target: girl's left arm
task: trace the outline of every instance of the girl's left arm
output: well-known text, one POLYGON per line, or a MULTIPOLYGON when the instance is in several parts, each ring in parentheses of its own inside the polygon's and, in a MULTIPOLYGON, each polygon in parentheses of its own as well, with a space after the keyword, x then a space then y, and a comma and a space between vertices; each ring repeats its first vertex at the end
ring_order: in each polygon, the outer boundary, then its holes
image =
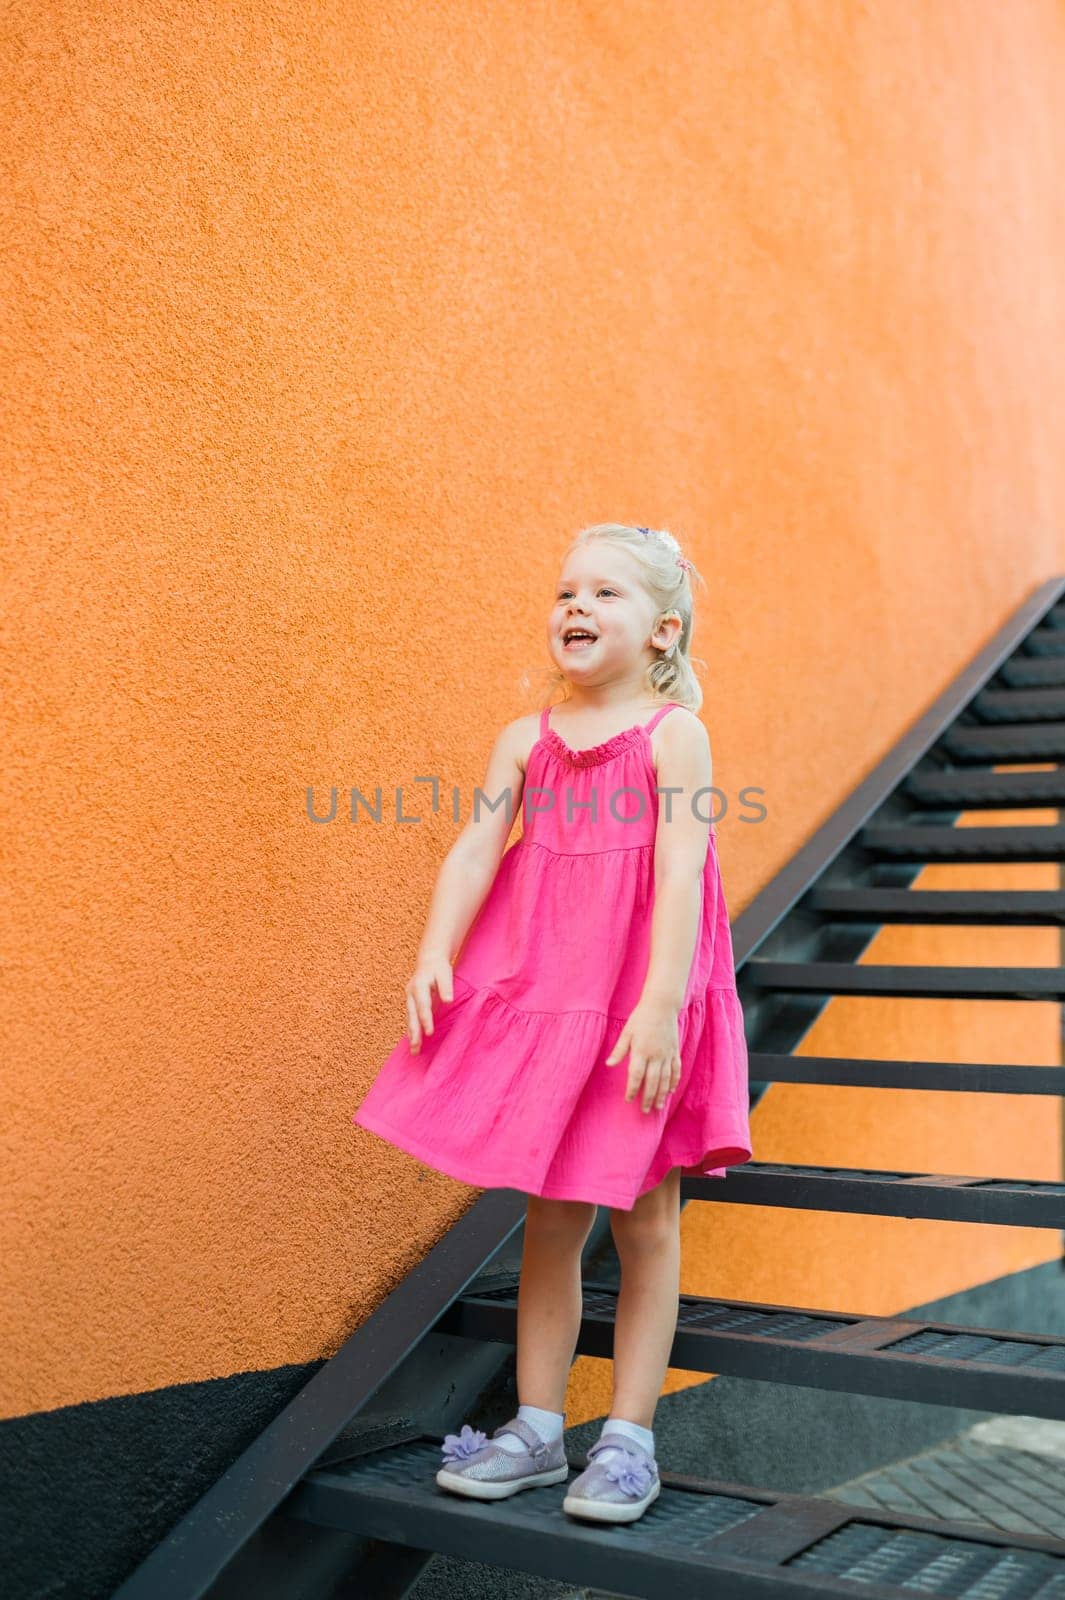
POLYGON ((659 811, 654 860, 655 887, 649 965, 640 999, 681 1009, 698 935, 701 910, 701 882, 709 846, 710 824, 699 815, 711 810, 712 758, 707 730, 695 714, 675 715, 663 722, 658 768, 659 811), (692 803, 699 790, 704 791, 697 804, 692 803))
POLYGON ((709 809, 707 792, 694 804, 697 791, 709 791, 712 781, 712 759, 707 731, 696 716, 675 714, 663 723, 657 771, 659 806, 654 862, 655 886, 648 967, 639 1000, 604 1064, 612 1067, 629 1055, 625 1100, 631 1100, 641 1091, 642 1110, 660 1109, 680 1080, 679 1019, 694 955, 701 915, 702 877, 709 845, 710 823, 698 814, 709 809))

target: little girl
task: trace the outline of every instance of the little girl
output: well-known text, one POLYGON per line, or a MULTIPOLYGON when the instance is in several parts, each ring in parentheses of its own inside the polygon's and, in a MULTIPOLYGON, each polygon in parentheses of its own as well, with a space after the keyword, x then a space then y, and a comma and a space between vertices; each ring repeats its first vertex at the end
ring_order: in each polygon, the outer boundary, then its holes
POLYGON ((682 1171, 723 1179, 726 1167, 751 1160, 745 1033, 711 813, 712 753, 697 711, 703 699, 690 662, 693 566, 667 532, 609 523, 586 527, 569 546, 547 622, 547 643, 565 699, 507 724, 496 740, 473 815, 442 864, 406 998, 407 1033, 385 1062, 353 1120, 436 1169, 475 1186, 514 1188, 529 1194, 518 1299, 517 1416, 487 1437, 468 1424, 444 1439, 440 1487, 487 1501, 568 1477, 563 1439, 565 1393, 582 1317, 581 1256, 600 1204, 607 1204, 622 1275, 616 1314, 612 1408, 584 1472, 568 1486, 563 1511, 599 1523, 633 1522, 660 1493, 652 1421, 670 1356, 679 1305, 679 1196, 682 1171), (524 833, 505 850, 517 804, 523 804, 524 833))

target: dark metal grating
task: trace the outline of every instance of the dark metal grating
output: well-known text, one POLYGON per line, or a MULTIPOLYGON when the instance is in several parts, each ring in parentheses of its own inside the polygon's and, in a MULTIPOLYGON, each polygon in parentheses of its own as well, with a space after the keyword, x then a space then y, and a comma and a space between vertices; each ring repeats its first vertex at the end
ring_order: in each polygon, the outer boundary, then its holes
POLYGON ((1040 656, 1065 656, 1065 635, 1057 631, 1056 626, 1037 628, 1027 637, 1026 646, 1032 655, 1040 656))
POLYGON ((972 1222, 989 1225, 1065 1228, 1065 1184, 1051 1181, 809 1167, 752 1161, 730 1169, 725 1179, 688 1175, 681 1180, 681 1196, 719 1203, 751 1204, 972 1222))
POLYGON ((734 1175, 755 1167, 768 1174, 778 1172, 782 1175, 793 1176, 799 1173, 804 1177, 822 1177, 832 1179, 858 1179, 868 1182, 891 1182, 908 1180, 914 1176, 913 1172, 882 1169, 858 1169, 841 1166, 834 1167, 807 1165, 791 1167, 782 1163, 750 1163, 729 1171, 729 1182, 734 1175))
POLYGON ((1003 663, 999 676, 1004 683, 1014 686, 1065 684, 1065 661, 1017 654, 1003 663))
POLYGON ((872 962, 857 964, 842 962, 782 962, 759 958, 746 963, 745 980, 750 989, 775 993, 818 993, 896 999, 1022 1000, 1059 1003, 1065 999, 1065 972, 1060 967, 907 965, 872 962))
MULTIPOLYGON (((1026 1180, 996 1179, 987 1178, 979 1180, 980 1187, 985 1190, 992 1189, 1004 1189, 1013 1190, 1026 1186, 1026 1180)), ((1056 1183, 1049 1181, 1030 1180, 1030 1186, 1038 1186, 1040 1192, 1045 1195, 1060 1195, 1065 1196, 1065 1183, 1056 1183)), ((1065 1213, 1061 1219, 1065 1225, 1065 1213)))
POLYGON ((846 888, 815 887, 804 898, 804 908, 823 916, 828 923, 864 922, 878 927, 888 923, 942 926, 1062 926, 1065 922, 1065 894, 1057 890, 919 890, 862 886, 846 888))
POLYGON ((1065 690, 1058 686, 1030 687, 1023 688, 1008 688, 1004 690, 983 690, 975 697, 973 708, 986 723, 1015 724, 1023 722, 1060 720, 1065 714, 1065 690))
POLYGON ((853 1521, 826 1536, 782 1565, 810 1569, 851 1583, 895 1587, 923 1594, 962 1597, 966 1600, 1065 1600, 1065 1558, 1035 1550, 1021 1550, 912 1530, 893 1531, 877 1524, 853 1521))
POLYGON ((1006 1339, 983 1336, 977 1333, 957 1334, 944 1334, 934 1330, 924 1330, 884 1346, 884 1350, 892 1353, 919 1354, 936 1359, 955 1361, 975 1360, 984 1364, 1065 1374, 1065 1345, 1045 1345, 1032 1340, 1006 1339))
MULTIPOLYGON (((975 763, 1038 762, 1062 761, 1065 757, 1065 723, 1047 722, 987 727, 955 724, 944 733, 940 743, 953 759, 975 763)), ((1058 653, 1065 655, 1065 648, 1058 653)))
POLYGON ((769 1593, 842 1596, 863 1586, 884 1597, 921 1593, 975 1600, 1065 1600, 1065 1550, 1054 1541, 993 1533, 983 1536, 956 1523, 929 1525, 925 1518, 855 1516, 837 1501, 759 1491, 746 1496, 740 1487, 663 1473, 661 1495, 636 1523, 597 1530, 561 1512, 564 1484, 487 1505, 452 1495, 434 1485, 440 1446, 425 1437, 327 1469, 312 1469, 290 1499, 285 1513, 321 1526, 547 1576, 568 1572, 576 1583, 641 1596, 690 1600, 713 1593, 762 1600, 769 1593))
MULTIPOLYGON (((767 1174, 779 1174, 783 1177, 819 1177, 831 1180, 844 1179, 858 1179, 864 1182, 896 1182, 917 1181, 924 1183, 935 1181, 932 1177, 907 1171, 898 1171, 886 1169, 861 1169, 807 1165, 796 1166, 780 1163, 758 1163, 750 1162, 729 1170, 729 1182, 749 1171, 767 1174)), ((983 1189, 1004 1189, 1021 1192, 1036 1190, 1043 1195, 1065 1195, 1065 1183, 1048 1180, 971 1177, 967 1176, 964 1181, 971 1187, 983 1189)), ((942 1181, 959 1181, 956 1177, 944 1177, 942 1181)), ((1065 1225, 1065 1212, 1061 1220, 1065 1225)))
MULTIPOLYGON (((754 1310, 711 1304, 700 1306, 682 1299, 678 1315, 678 1327, 696 1327, 719 1332, 754 1334, 760 1337, 785 1339, 796 1342, 820 1337, 827 1333, 850 1326, 849 1321, 829 1316, 814 1316, 804 1313, 761 1312, 754 1310)), ((616 1297, 611 1303, 616 1311, 616 1297)))
MULTIPOLYGON (((766 1310, 755 1306, 682 1296, 679 1304, 677 1328, 696 1328, 723 1333, 748 1334, 797 1342, 816 1338, 852 1325, 854 1318, 842 1318, 774 1307, 766 1310)), ((615 1286, 599 1290, 585 1282, 583 1296, 583 1315, 613 1319, 616 1315, 618 1292, 615 1286)), ((482 1289, 474 1284, 465 1299, 491 1302, 516 1312, 517 1290, 515 1283, 482 1289)))
MULTIPOLYGON (((546 1530, 557 1534, 566 1484, 530 1491, 507 1501, 487 1503, 465 1501, 436 1486, 434 1478, 442 1460, 440 1443, 424 1438, 311 1474, 308 1482, 326 1485, 330 1479, 343 1486, 355 1520, 344 1525, 357 1528, 360 1505, 369 1504, 380 1491, 398 1491, 409 1507, 430 1500, 450 1511, 464 1510, 495 1517, 505 1507, 508 1514, 544 1523, 546 1530)), ((610 1529, 611 1537, 620 1533, 627 1545, 659 1550, 664 1546, 693 1549, 724 1530, 736 1526, 765 1509, 765 1502, 736 1496, 678 1490, 664 1484, 658 1499, 637 1523, 610 1529)))
MULTIPOLYGON (((712 1302, 701 1304, 682 1298, 678 1313, 677 1328, 698 1328, 724 1333, 755 1334, 762 1337, 779 1338, 797 1342, 822 1336, 826 1333, 849 1326, 849 1322, 828 1316, 814 1316, 801 1312, 767 1312, 712 1302)), ((616 1313, 617 1293, 586 1291, 584 1298, 585 1313, 613 1317, 616 1313)))
POLYGON ((895 824, 869 824, 861 830, 860 845, 875 856, 896 861, 956 863, 1053 863, 1065 860, 1065 828, 1054 824, 1031 824, 956 826, 913 826, 895 824))
MULTIPOLYGON (((669 1364, 677 1368, 883 1396, 1050 1418, 1065 1418, 1065 1338, 949 1323, 731 1300, 681 1294, 669 1364)), ((513 1279, 479 1288, 475 1283, 438 1321, 437 1331, 469 1339, 514 1344, 517 1337, 517 1281, 513 1279)), ((619 1291, 617 1282, 583 1281, 582 1314, 576 1350, 582 1355, 611 1356, 619 1291)))
POLYGON ((1030 1065, 1017 1063, 953 1062, 803 1055, 751 1050, 748 1057, 751 1076, 767 1082, 796 1082, 871 1087, 895 1087, 953 1092, 1065 1095, 1065 1066, 1030 1065))
POLYGON ((962 769, 943 768, 910 774, 901 787, 903 792, 921 806, 936 809, 969 809, 1054 808, 1065 804, 1065 776, 1059 770, 1032 772, 997 772, 966 768, 962 769))

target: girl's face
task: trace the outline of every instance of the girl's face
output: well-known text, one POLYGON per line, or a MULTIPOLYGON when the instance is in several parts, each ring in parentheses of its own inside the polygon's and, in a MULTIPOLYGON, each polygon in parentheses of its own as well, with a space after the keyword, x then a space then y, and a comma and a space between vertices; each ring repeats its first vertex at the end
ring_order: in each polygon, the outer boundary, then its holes
POLYGON ((623 548, 604 540, 590 540, 574 548, 563 565, 547 627, 548 646, 554 661, 572 682, 597 686, 633 674, 640 675, 659 652, 651 642, 663 648, 672 637, 669 628, 652 632, 656 612, 652 600, 642 585, 640 564, 623 548), (592 637, 567 641, 578 632, 592 637))

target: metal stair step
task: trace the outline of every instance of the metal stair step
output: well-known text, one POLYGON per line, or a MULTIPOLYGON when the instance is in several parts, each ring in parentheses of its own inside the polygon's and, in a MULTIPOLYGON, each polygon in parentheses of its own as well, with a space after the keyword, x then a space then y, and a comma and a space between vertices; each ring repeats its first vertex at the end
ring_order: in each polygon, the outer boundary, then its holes
POLYGON ((1065 656, 1065 632, 1055 624, 1033 629, 1024 641, 1025 647, 1032 656, 1065 656))
POLYGON ((983 689, 973 698, 972 709, 988 723, 1007 724, 1065 719, 1065 688, 1054 686, 1020 686, 1001 689, 983 689))
POLYGON ((1065 1095, 1065 1066, 964 1062, 920 1061, 803 1055, 751 1051, 749 1055, 749 1075, 757 1081, 784 1082, 958 1092, 1065 1095))
POLYGON ((1065 862, 1065 827, 1054 825, 1017 825, 957 827, 946 825, 911 826, 873 824, 860 829, 858 841, 861 848, 873 855, 892 861, 986 863, 1065 862))
POLYGON ((709 1201, 1001 1225, 1027 1227, 1065 1228, 1065 1182, 961 1175, 938 1175, 899 1171, 837 1168, 752 1161, 729 1169, 724 1179, 692 1175, 681 1176, 681 1198, 709 1201))
MULTIPOLYGON (((1065 1420, 1065 1338, 968 1326, 681 1294, 669 1365, 673 1368, 975 1409, 1065 1420)), ((465 1292, 439 1318, 433 1332, 489 1342, 517 1344, 517 1280, 465 1292)), ((583 1312, 576 1353, 608 1359, 612 1356, 618 1290, 614 1284, 583 1282, 583 1312)))
POLYGON ((754 958, 743 964, 742 977, 749 988, 778 993, 819 993, 869 997, 1052 1001, 1065 1000, 1065 967, 979 967, 895 965, 873 963, 791 962, 754 958))
MULTIPOLYGON (((944 730, 939 741, 940 747, 958 761, 981 762, 1004 762, 1012 759, 1020 762, 1060 760, 1065 752, 1065 722, 1047 722, 988 727, 955 723, 944 730)), ((1065 633, 1058 635, 1065 648, 1065 633)), ((1065 655, 1064 647, 1058 653, 1065 655)))
MULTIPOLYGON (((425 1436, 307 1474, 281 1507, 285 1516, 367 1538, 651 1600, 703 1600, 711 1593, 737 1600, 814 1600, 861 1595, 868 1600, 913 1600, 914 1592, 973 1600, 1019 1600, 1065 1592, 1065 1543, 1046 1537, 1020 1535, 958 1523, 855 1507, 835 1499, 779 1492, 674 1474, 660 1468, 661 1494, 635 1523, 600 1527, 572 1518, 561 1510, 566 1483, 523 1492, 494 1503, 470 1500, 438 1488, 434 1477, 441 1460, 439 1440, 425 1436)), ((573 1456, 570 1467, 582 1471, 588 1457, 573 1456)))
POLYGON ((936 770, 915 771, 899 786, 905 794, 929 808, 954 809, 1053 807, 1065 805, 1065 772, 1059 770, 994 772, 976 768, 944 768, 936 770))
POLYGON ((1060 720, 1065 718, 1065 688, 1056 686, 1017 686, 1004 688, 986 688, 978 692, 972 703, 972 710, 986 722, 1001 724, 1060 720))
POLYGON ((867 887, 845 888, 813 887, 804 898, 803 909, 814 911, 831 921, 875 924, 1065 926, 1065 892, 1054 890, 931 891, 867 887))
POLYGON ((1051 656, 1039 657, 1014 654, 1003 662, 997 676, 1006 684, 1015 686, 1065 684, 1065 660, 1051 656))

